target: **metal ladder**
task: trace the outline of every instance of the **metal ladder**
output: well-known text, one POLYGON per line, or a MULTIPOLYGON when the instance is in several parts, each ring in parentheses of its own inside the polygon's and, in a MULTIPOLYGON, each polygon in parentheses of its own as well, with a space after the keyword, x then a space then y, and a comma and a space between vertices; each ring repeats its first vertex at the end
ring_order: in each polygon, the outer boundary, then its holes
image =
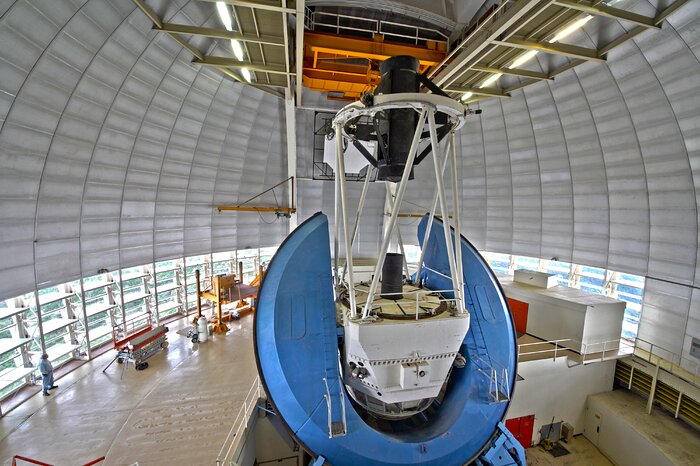
MULTIPOLYGON (((489 388, 488 393, 490 397, 490 402, 504 402, 509 400, 510 396, 508 386, 508 375, 504 368, 499 371, 493 361, 487 349, 485 340, 481 326, 481 322, 480 315, 475 315, 482 310, 479 307, 479 311, 474 310, 470 324, 470 334, 472 338, 476 356, 471 358, 471 362, 476 365, 484 376, 488 381, 489 388)), ((474 304, 470 289, 465 286, 465 299, 470 306, 474 309, 474 304)))
MULTIPOLYGON (((323 354, 324 374, 323 381, 325 389, 324 397, 327 405, 329 438, 346 435, 347 431, 345 404, 345 400, 343 390, 343 385, 339 374, 338 363, 338 359, 337 338, 328 339, 328 332, 322 332, 323 344, 323 354)), ((324 322, 323 328, 327 330, 333 329, 333 335, 336 336, 335 312, 331 315, 324 313, 322 318, 324 322)))

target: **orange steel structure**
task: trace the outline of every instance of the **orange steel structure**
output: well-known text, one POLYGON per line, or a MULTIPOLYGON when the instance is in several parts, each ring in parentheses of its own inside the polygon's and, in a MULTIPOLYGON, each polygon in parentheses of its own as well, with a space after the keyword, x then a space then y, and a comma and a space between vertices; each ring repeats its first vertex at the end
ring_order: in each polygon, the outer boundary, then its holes
POLYGON ((425 46, 405 44, 385 41, 382 35, 376 33, 373 39, 368 39, 311 32, 304 33, 303 85, 313 90, 335 93, 328 98, 352 101, 356 100, 365 92, 373 89, 379 82, 379 63, 394 55, 412 55, 420 61, 420 72, 422 73, 441 62, 446 55, 445 44, 426 40, 425 46), (357 64, 363 60, 367 62, 364 64, 357 64))

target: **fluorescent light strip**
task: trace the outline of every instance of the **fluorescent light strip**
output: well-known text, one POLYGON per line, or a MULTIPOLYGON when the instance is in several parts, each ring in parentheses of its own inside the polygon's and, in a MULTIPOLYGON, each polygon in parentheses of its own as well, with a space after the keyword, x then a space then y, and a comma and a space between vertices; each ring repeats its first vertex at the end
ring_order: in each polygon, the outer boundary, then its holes
POLYGON ((222 22, 227 31, 232 31, 232 19, 231 14, 225 2, 219 1, 216 4, 217 11, 222 22))
POLYGON ((503 74, 504 73, 495 73, 484 81, 479 87, 484 88, 496 82, 503 74))
POLYGON ((585 16, 576 21, 557 33, 553 38, 548 41, 551 43, 557 42, 567 37, 574 32, 579 29, 594 17, 590 15, 585 16))
POLYGON ((466 101, 467 100, 473 96, 473 93, 471 92, 467 92, 463 94, 461 98, 462 101, 466 101))
POLYGON ((517 68, 519 67, 537 55, 538 51, 536 50, 530 50, 520 55, 509 67, 511 69, 517 68))
POLYGON ((232 50, 234 55, 239 61, 243 61, 243 50, 239 41, 234 39, 230 40, 232 50))
POLYGON ((242 68, 241 71, 242 74, 245 80, 249 83, 250 83, 252 78, 251 75, 250 71, 246 68, 242 68))

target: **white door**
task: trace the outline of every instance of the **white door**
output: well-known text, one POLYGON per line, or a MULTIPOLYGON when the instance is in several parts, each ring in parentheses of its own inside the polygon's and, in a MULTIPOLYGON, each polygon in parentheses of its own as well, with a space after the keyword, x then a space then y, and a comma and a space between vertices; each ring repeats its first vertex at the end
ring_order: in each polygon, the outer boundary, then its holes
POLYGON ((586 413, 586 421, 584 427, 584 436, 590 441, 597 447, 599 447, 599 440, 600 432, 602 424, 602 417, 598 411, 594 408, 588 407, 586 413))

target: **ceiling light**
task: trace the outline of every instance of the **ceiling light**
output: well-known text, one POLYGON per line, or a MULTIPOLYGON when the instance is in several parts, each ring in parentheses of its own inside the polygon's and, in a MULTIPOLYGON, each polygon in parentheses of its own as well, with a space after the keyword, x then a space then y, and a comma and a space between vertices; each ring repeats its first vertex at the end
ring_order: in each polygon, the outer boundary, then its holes
POLYGON ((239 61, 243 61, 243 50, 239 41, 234 39, 230 39, 232 40, 230 41, 232 50, 235 56, 239 61))
POLYGON ((232 18, 228 8, 224 1, 216 1, 216 5, 219 16, 227 31, 232 31, 232 18))
POLYGON ((251 75, 250 71, 246 68, 242 68, 241 71, 242 74, 246 81, 250 83, 252 78, 251 75))
POLYGON ((496 73, 491 76, 484 81, 479 87, 482 88, 486 87, 492 84, 498 80, 503 74, 504 73, 496 73))
POLYGON ((536 50, 530 50, 520 55, 509 67, 511 69, 517 68, 519 67, 537 55, 538 51, 536 50))
POLYGON ((473 96, 473 93, 471 92, 467 92, 463 94, 461 98, 462 101, 466 101, 467 100, 473 96))
POLYGON ((576 21, 557 33, 553 38, 548 41, 551 43, 558 42, 565 38, 575 31, 579 29, 594 17, 590 15, 585 16, 576 21))

